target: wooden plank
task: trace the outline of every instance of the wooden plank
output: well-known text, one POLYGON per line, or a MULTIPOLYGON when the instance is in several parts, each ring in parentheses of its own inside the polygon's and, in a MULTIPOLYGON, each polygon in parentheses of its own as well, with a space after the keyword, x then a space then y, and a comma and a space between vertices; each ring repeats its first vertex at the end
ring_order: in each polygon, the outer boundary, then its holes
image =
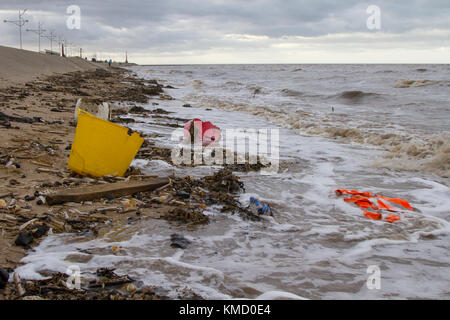
POLYGON ((46 201, 49 205, 60 204, 66 202, 74 202, 89 201, 104 197, 107 195, 111 195, 115 197, 119 197, 134 194, 140 192, 151 191, 166 185, 171 181, 167 178, 158 178, 154 179, 141 181, 125 181, 100 185, 96 185, 64 190, 56 193, 47 195, 46 197, 46 201))

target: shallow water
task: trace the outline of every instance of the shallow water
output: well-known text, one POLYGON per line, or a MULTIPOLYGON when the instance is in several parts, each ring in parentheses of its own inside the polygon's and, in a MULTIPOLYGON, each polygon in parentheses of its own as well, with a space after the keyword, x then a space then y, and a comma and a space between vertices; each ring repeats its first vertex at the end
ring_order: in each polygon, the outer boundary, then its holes
MULTIPOLYGON (((37 249, 23 260, 27 263, 17 270, 24 277, 39 277, 38 270, 50 269, 64 272, 67 266, 76 262, 86 274, 99 267, 110 266, 160 288, 161 292, 176 296, 177 291, 185 287, 207 298, 255 298, 259 296, 274 298, 345 299, 390 298, 450 298, 449 252, 450 226, 449 152, 450 114, 449 66, 442 65, 207 65, 203 66, 144 66, 133 69, 142 77, 159 80, 178 89, 164 89, 177 100, 159 102, 160 106, 145 106, 150 109, 158 107, 177 112, 168 116, 208 120, 222 128, 268 128, 280 130, 280 169, 276 175, 262 175, 257 172, 239 174, 247 191, 239 197, 244 205, 252 195, 270 204, 275 212, 275 218, 268 217, 262 222, 245 221, 238 216, 220 212, 220 208, 210 207, 207 211, 212 223, 191 230, 162 220, 141 221, 110 232, 100 239, 87 239, 74 235, 56 235, 48 237, 37 249), (337 188, 357 189, 408 200, 416 210, 400 212, 402 220, 393 224, 370 220, 363 216, 361 210, 337 197, 333 191, 337 188), (368 277, 367 268, 374 265, 381 269, 381 288, 369 290, 366 284, 368 277), (170 248, 170 234, 177 232, 184 235, 194 243, 186 250, 170 248), (396 88, 397 80, 435 80, 425 85, 396 88), (83 257, 85 248, 96 252, 88 262, 73 261, 73 254, 83 257), (119 254, 111 254, 113 244, 122 248, 119 254), (184 103, 190 103, 193 108, 182 108, 184 103)), ((218 167, 198 167, 189 171, 156 161, 135 160, 135 165, 152 174, 204 175, 213 172, 218 167)), ((157 125, 135 124, 133 128, 148 132, 157 132, 163 136, 157 140, 163 145, 175 145, 169 138, 174 129, 157 125)))

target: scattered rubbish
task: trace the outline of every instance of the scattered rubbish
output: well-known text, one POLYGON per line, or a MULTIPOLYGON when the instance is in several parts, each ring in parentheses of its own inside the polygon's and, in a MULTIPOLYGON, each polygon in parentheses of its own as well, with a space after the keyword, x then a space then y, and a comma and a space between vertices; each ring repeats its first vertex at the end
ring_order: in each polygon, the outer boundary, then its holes
POLYGON ((18 296, 20 297, 24 295, 25 295, 26 292, 21 283, 21 280, 18 274, 19 273, 14 272, 13 277, 17 292, 18 296))
POLYGON ((107 184, 95 185, 73 189, 68 189, 55 193, 46 195, 46 200, 49 205, 59 204, 66 202, 74 202, 89 201, 108 196, 119 197, 129 195, 140 192, 151 191, 161 187, 169 183, 171 181, 167 178, 156 178, 144 181, 125 181, 107 184))
POLYGON ((111 250, 112 250, 113 253, 115 253, 119 252, 121 248, 118 246, 112 246, 111 250))
POLYGON ((258 215, 264 215, 264 214, 268 215, 273 216, 273 213, 269 205, 266 204, 261 202, 255 198, 254 197, 250 197, 250 203, 248 208, 253 214, 258 215))
POLYGON ((77 123, 78 119, 79 110, 83 110, 96 117, 109 121, 111 118, 111 109, 108 103, 105 102, 101 103, 97 100, 84 98, 78 98, 75 109, 75 123, 77 123))
POLYGON ((135 106, 131 108, 130 107, 129 113, 134 113, 132 114, 141 113, 150 112, 150 111, 146 109, 141 106, 135 106))
POLYGON ((96 117, 86 112, 80 110, 75 136, 72 146, 68 166, 70 170, 82 175, 89 175, 97 177, 108 175, 123 176, 142 144, 144 139, 134 132, 129 135, 129 129, 119 125, 96 117))
POLYGON ((0 289, 6 288, 5 287, 8 282, 9 278, 9 273, 5 270, 2 268, 0 268, 0 289))
POLYGON ((209 222, 209 217, 203 214, 201 210, 197 208, 183 208, 187 206, 185 205, 170 210, 165 214, 164 219, 171 221, 178 221, 186 223, 195 224, 205 224, 209 222))
POLYGON ((38 196, 38 199, 36 203, 38 205, 42 205, 46 203, 47 202, 45 197, 43 196, 38 196))
POLYGON ((41 118, 39 117, 35 117, 31 118, 27 117, 11 116, 6 114, 2 112, 0 112, 0 125, 4 126, 5 127, 11 127, 11 126, 10 122, 14 122, 31 124, 34 123, 39 122, 43 122, 41 118))
POLYGON ((204 181, 208 184, 208 188, 213 191, 220 192, 235 193, 241 190, 245 191, 244 185, 237 176, 233 175, 231 169, 222 169, 217 172, 213 175, 204 177, 204 181))
POLYGON ((137 287, 133 284, 131 283, 126 286, 126 291, 130 293, 135 293, 137 291, 137 287))
POLYGON ((140 218, 132 217, 128 217, 127 222, 128 224, 132 224, 132 223, 140 220, 140 218))
POLYGON ((191 195, 187 192, 183 191, 177 191, 176 195, 181 198, 184 199, 189 199, 191 195))
MULTIPOLYGON (((397 198, 391 198, 384 196, 380 195, 376 195, 369 192, 362 192, 355 190, 339 189, 335 190, 336 195, 340 196, 344 194, 348 194, 351 195, 351 198, 343 198, 344 201, 353 203, 363 209, 365 209, 363 215, 373 220, 382 220, 383 218, 381 211, 384 210, 391 212, 401 212, 401 210, 388 204, 384 203, 381 199, 400 205, 409 210, 414 211, 410 204, 405 200, 397 198), (377 204, 373 203, 369 198, 377 198, 377 204), (366 209, 372 209, 378 212, 371 212, 366 209)), ((393 222, 402 220, 397 215, 391 214, 385 217, 384 221, 392 223, 393 222)))
POLYGON ((220 141, 220 134, 221 136, 220 128, 212 124, 211 122, 207 121, 206 122, 196 118, 197 119, 190 120, 184 127, 184 138, 188 143, 195 144, 200 144, 206 146, 216 141, 220 141))
POLYGON ((31 244, 33 240, 33 236, 30 233, 21 231, 15 241, 15 244, 19 246, 22 246, 26 248, 29 248, 29 244, 31 244))
POLYGON ((187 239, 183 236, 178 234, 173 234, 169 237, 171 237, 171 247, 181 248, 182 249, 186 249, 191 242, 191 241, 187 239))
POLYGON ((42 168, 38 168, 35 170, 39 173, 53 173, 62 178, 64 177, 63 173, 61 171, 52 169, 42 168))

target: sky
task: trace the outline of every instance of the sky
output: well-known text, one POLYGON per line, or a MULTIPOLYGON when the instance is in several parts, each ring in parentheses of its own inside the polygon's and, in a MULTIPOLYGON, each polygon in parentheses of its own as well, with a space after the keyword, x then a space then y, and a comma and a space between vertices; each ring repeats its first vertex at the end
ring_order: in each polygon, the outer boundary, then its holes
MULTIPOLYGON (((19 28, 11 23, 3 23, 3 20, 18 20, 18 9, 28 9, 23 18, 28 20, 22 31, 23 49, 38 51, 38 35, 25 29, 37 29, 38 21, 42 22, 47 35, 51 31, 75 45, 68 50, 74 55, 81 47, 88 58, 109 59, 124 61, 126 51, 130 62, 142 64, 201 64, 236 63, 450 63, 450 0, 426 1, 422 0, 398 1, 377 0, 369 1, 345 0, 336 1, 328 0, 169 0, 106 0, 102 1, 82 0, 13 0, 0 0, 0 45, 19 47, 19 28), (69 6, 77 6, 75 11, 69 6)), ((42 37, 41 50, 50 48, 50 40, 42 37)))

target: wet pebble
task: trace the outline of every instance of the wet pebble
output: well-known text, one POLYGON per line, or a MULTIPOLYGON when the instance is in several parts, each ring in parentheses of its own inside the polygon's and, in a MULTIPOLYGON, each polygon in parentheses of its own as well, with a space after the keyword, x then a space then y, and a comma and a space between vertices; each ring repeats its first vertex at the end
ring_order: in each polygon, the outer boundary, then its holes
POLYGON ((169 237, 171 237, 171 247, 186 249, 191 242, 191 241, 187 239, 183 236, 178 234, 173 234, 169 237))
POLYGON ((0 269, 0 289, 6 288, 5 287, 8 281, 9 277, 9 273, 5 270, 1 268, 0 269))
POLYGON ((24 246, 25 248, 29 248, 29 244, 33 241, 33 238, 31 234, 27 232, 20 232, 18 236, 15 241, 15 244, 19 246, 24 246))

